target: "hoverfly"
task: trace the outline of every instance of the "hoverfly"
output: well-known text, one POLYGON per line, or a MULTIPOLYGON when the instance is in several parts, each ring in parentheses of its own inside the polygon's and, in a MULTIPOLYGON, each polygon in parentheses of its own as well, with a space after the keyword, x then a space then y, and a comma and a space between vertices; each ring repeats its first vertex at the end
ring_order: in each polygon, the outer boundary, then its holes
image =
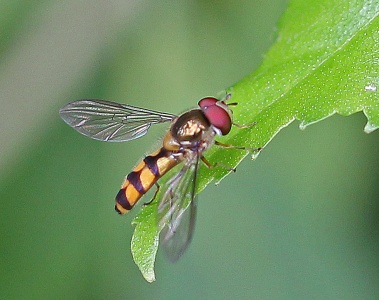
POLYGON ((232 112, 229 106, 236 103, 227 104, 226 100, 222 101, 212 97, 205 97, 198 102, 199 108, 193 109, 178 116, 128 105, 102 100, 80 100, 69 103, 60 110, 60 115, 65 122, 80 133, 93 139, 110 142, 123 142, 138 138, 146 134, 151 125, 160 123, 171 122, 170 128, 163 139, 161 148, 143 159, 126 177, 116 197, 115 210, 120 214, 124 214, 131 210, 141 197, 164 175, 179 163, 183 163, 182 168, 160 187, 157 189, 162 189, 161 198, 158 205, 158 227, 161 231, 161 238, 170 260, 175 261, 182 255, 187 248, 192 238, 196 213, 196 200, 195 193, 200 161, 201 160, 209 167, 213 166, 204 158, 203 154, 211 145, 216 144, 227 147, 250 150, 260 150, 221 144, 214 140, 216 135, 225 135, 230 132, 232 124, 232 112))

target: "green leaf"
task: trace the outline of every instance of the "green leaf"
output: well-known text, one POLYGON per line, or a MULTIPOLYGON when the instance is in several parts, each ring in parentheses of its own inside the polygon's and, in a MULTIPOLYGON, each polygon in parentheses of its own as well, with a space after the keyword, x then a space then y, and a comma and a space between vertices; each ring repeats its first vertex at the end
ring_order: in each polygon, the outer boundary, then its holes
MULTIPOLYGON (((229 144, 251 147, 265 147, 281 129, 295 120, 299 120, 301 129, 336 113, 347 116, 362 110, 368 120, 364 130, 368 133, 379 127, 379 100, 378 96, 379 78, 379 1, 332 1, 328 0, 314 1, 297 0, 292 1, 279 26, 277 41, 267 54, 260 68, 221 94, 231 93, 232 97, 230 101, 239 103, 233 109, 235 122, 239 124, 249 124, 256 121, 256 126, 245 129, 234 128, 231 133, 219 140, 229 144)), ((158 233, 156 227, 153 206, 148 206, 143 208, 134 222, 137 226, 132 240, 133 249, 138 248, 138 252, 132 249, 134 258, 145 278, 154 279, 154 259, 158 245, 158 233), (139 241, 138 246, 134 245, 135 241, 139 241)), ((232 167, 237 165, 248 153, 244 151, 223 149, 214 146, 205 155, 210 162, 218 162, 232 167)), ((207 169, 202 167, 199 182, 198 193, 214 180, 218 182, 229 172, 222 168, 207 169)))
POLYGON ((134 261, 136 263, 145 279, 149 282, 155 281, 154 264, 156 255, 158 248, 158 234, 156 224, 156 200, 152 203, 144 206, 140 213, 135 217, 132 223, 133 224, 137 225, 134 232, 131 243, 131 249, 134 261))

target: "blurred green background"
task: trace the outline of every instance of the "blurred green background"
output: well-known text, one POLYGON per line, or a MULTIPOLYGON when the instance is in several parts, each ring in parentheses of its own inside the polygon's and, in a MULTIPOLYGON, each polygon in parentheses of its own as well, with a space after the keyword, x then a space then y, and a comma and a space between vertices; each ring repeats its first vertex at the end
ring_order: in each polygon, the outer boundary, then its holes
POLYGON ((133 228, 130 223, 136 212, 121 218, 113 210, 114 198, 124 177, 142 156, 154 148, 165 127, 156 128, 143 139, 121 144, 102 143, 83 137, 67 126, 58 116, 58 109, 69 101, 84 98, 101 98, 176 113, 196 105, 198 98, 213 95, 238 81, 259 66, 264 54, 274 41, 277 23, 287 4, 285 0, 229 1, 20 1, 0 1, 0 88, 1 94, 0 209, 0 299, 379 299, 379 276, 378 133, 364 134, 365 117, 361 113, 347 118, 335 116, 301 131, 297 122, 286 128, 267 146, 256 161, 246 160, 218 186, 211 185, 200 195, 198 220, 194 239, 188 253, 176 264, 170 264, 159 251, 156 266, 157 281, 151 285, 145 282, 131 258, 130 241, 133 228))

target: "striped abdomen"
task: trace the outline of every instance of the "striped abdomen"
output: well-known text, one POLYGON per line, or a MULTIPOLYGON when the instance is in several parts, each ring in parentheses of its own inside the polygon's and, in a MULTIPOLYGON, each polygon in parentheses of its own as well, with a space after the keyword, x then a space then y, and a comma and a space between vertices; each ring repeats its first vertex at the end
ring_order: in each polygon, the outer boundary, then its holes
POLYGON ((115 210, 120 214, 124 214, 131 210, 135 204, 156 182, 159 178, 180 162, 180 158, 175 158, 171 156, 171 152, 166 150, 165 148, 162 148, 146 157, 134 168, 132 172, 128 174, 117 195, 116 198, 115 210))

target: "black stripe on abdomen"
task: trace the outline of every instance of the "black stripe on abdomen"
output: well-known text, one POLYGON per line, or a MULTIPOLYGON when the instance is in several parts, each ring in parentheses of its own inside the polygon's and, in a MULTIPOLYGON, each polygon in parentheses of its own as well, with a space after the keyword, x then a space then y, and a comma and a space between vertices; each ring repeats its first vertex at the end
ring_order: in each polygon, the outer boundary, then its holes
POLYGON ((140 176, 141 172, 142 171, 135 172, 133 171, 127 175, 127 180, 129 180, 129 184, 132 184, 135 188, 140 194, 144 194, 147 192, 144 188, 141 182, 140 176))
MULTIPOLYGON (((133 206, 130 203, 126 197, 125 190, 126 190, 124 187, 122 190, 121 188, 116 196, 116 202, 121 205, 124 209, 129 210, 131 210, 133 206)), ((119 214, 123 214, 122 213, 117 207, 117 204, 115 207, 115 209, 119 214)))

